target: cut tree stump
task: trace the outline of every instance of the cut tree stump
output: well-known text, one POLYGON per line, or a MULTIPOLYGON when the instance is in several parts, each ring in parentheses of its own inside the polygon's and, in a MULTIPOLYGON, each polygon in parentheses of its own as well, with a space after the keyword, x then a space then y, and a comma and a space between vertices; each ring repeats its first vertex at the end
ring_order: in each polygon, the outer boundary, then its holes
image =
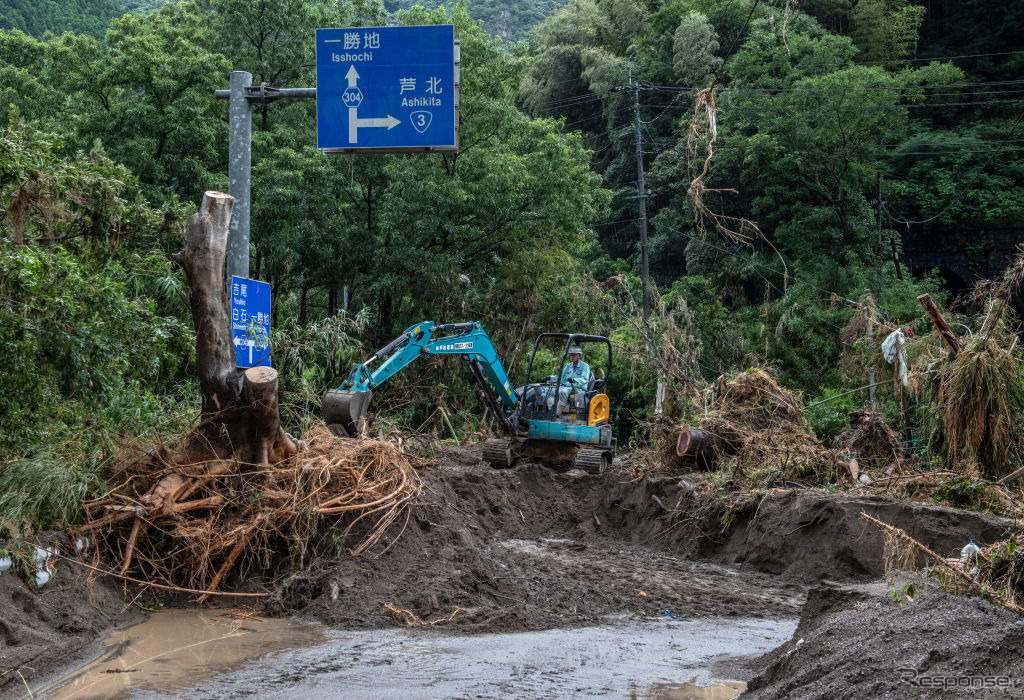
POLYGON ((283 430, 280 420, 278 400, 278 371, 268 366, 251 367, 245 371, 243 394, 251 406, 259 443, 256 463, 263 465, 276 463, 297 452, 297 446, 283 430))

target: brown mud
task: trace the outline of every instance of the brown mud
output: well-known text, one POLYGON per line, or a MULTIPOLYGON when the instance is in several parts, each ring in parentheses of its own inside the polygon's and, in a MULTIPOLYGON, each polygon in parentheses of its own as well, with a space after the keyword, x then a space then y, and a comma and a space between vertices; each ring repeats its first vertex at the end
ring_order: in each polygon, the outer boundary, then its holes
MULTIPOLYGON (((0 675, 0 697, 16 695, 35 680, 88 653, 99 635, 112 627, 128 625, 144 619, 145 613, 133 606, 117 587, 100 581, 89 570, 58 559, 50 580, 41 588, 35 587, 33 574, 26 575, 23 564, 17 571, 0 574, 0 675)), ((54 533, 48 533, 32 539, 45 547, 56 547, 66 553, 72 547, 65 537, 54 533)))
POLYGON ((666 609, 688 616, 795 618, 807 584, 823 581, 870 581, 883 576, 882 533, 858 515, 863 511, 896 526, 940 553, 956 553, 971 536, 984 544, 1004 537, 1013 522, 997 517, 875 497, 832 494, 809 490, 776 490, 731 512, 726 526, 714 518, 696 519, 691 514, 712 509, 678 477, 654 476, 635 479, 623 472, 594 476, 575 471, 563 474, 530 463, 511 470, 494 470, 480 465, 472 448, 449 448, 433 470, 421 472, 424 486, 402 535, 380 556, 335 559, 291 577, 273 602, 279 612, 298 610, 334 625, 352 628, 394 626, 385 604, 435 618, 463 608, 449 625, 462 631, 499 632, 595 624, 605 615, 623 613, 659 614, 666 609))
MULTIPOLYGON (((823 581, 847 583, 876 581, 884 574, 882 532, 858 516, 862 511, 900 528, 937 552, 953 555, 972 536, 982 545, 1004 538, 1013 523, 1003 518, 881 498, 803 489, 777 489, 737 505, 725 503, 721 494, 697 492, 683 477, 658 475, 635 478, 622 467, 599 477, 577 471, 561 473, 530 463, 511 470, 493 470, 478 461, 478 446, 440 448, 433 468, 419 470, 423 485, 405 523, 400 518, 374 550, 354 558, 344 553, 344 543, 320 542, 321 548, 338 547, 339 557, 322 557, 279 582, 264 611, 268 614, 296 614, 348 630, 395 628, 412 617, 392 614, 386 606, 409 611, 428 622, 455 616, 430 630, 438 635, 483 634, 569 629, 606 624, 611 619, 665 621, 665 609, 677 620, 723 619, 795 620, 803 608, 806 624, 823 617, 804 602, 808 588, 823 581)), ((0 673, 16 667, 30 683, 71 662, 106 627, 124 624, 141 615, 116 582, 109 588, 91 582, 78 566, 64 562, 49 585, 38 593, 15 576, 0 575, 0 609, 10 609, 0 632, 0 673)), ((8 695, 23 683, 13 671, 0 678, 0 695, 8 695)), ((895 611, 905 617, 928 611, 921 601, 895 611)), ((761 687, 770 689, 775 681, 765 675, 761 687)), ((993 607, 977 600, 959 604, 993 607)), ((863 644, 879 643, 867 636, 863 644)))

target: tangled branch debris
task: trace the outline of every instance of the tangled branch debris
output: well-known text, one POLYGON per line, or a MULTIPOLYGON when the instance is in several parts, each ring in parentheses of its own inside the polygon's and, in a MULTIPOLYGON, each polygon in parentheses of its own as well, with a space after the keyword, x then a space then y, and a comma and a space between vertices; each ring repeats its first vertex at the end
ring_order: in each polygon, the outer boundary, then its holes
POLYGON ((695 422, 698 430, 713 436, 719 469, 729 460, 736 471, 750 475, 761 472, 771 481, 781 478, 793 480, 806 479, 836 481, 843 472, 844 459, 838 452, 825 449, 812 432, 804 415, 802 397, 781 387, 770 373, 760 368, 753 368, 727 381, 722 377, 712 388, 710 406, 695 422))
POLYGON ((836 437, 832 445, 834 449, 854 454, 861 466, 879 470, 891 475, 898 472, 899 467, 903 460, 903 451, 900 439, 881 415, 863 409, 850 414, 850 428, 836 437))
POLYGON ((1024 410, 1024 385, 1019 358, 1013 354, 1018 341, 1009 324, 1010 309, 1006 301, 1009 296, 1008 284, 983 287, 987 299, 985 315, 978 329, 949 361, 941 366, 935 379, 935 400, 939 410, 937 426, 932 441, 939 445, 946 460, 968 474, 981 474, 990 479, 998 479, 1014 470, 1024 447, 1017 423, 1024 410))
POLYGON ((982 597, 1019 615, 1024 614, 1024 609, 1017 602, 1018 595, 1024 591, 1024 556, 1017 552, 1017 546, 1024 543, 1024 532, 1019 532, 1007 540, 992 545, 983 549, 977 559, 967 564, 972 570, 966 570, 959 560, 948 560, 908 535, 902 530, 861 512, 861 516, 886 532, 885 551, 888 578, 890 562, 902 562, 904 570, 913 564, 913 557, 908 557, 906 552, 909 547, 924 555, 933 564, 936 575, 945 590, 951 593, 982 597))
POLYGON ((418 489, 418 477, 408 458, 393 444, 372 440, 337 440, 321 425, 308 435, 308 449, 276 464, 263 466, 222 459, 180 464, 164 449, 153 451, 148 459, 127 464, 117 476, 120 482, 102 498, 85 503, 86 521, 78 533, 95 539, 103 557, 121 576, 132 572, 137 579, 179 587, 216 591, 233 571, 272 574, 276 565, 286 562, 291 569, 302 566, 316 554, 310 542, 331 527, 332 545, 347 546, 351 556, 363 554, 380 542, 390 526, 407 513, 406 507, 418 489))
POLYGON ((693 207, 697 231, 703 236, 706 232, 705 220, 710 219, 718 231, 729 241, 752 246, 756 240, 761 240, 772 248, 783 267, 783 292, 788 288, 788 265, 777 249, 764 235, 756 223, 745 218, 713 212, 707 205, 705 199, 708 193, 739 193, 735 188, 708 188, 706 183, 712 159, 715 153, 714 145, 718 137, 717 109, 713 86, 696 92, 694 112, 689 126, 687 140, 687 156, 691 180, 688 190, 688 196, 693 207))
POLYGON ((400 609, 389 603, 385 603, 384 606, 392 615, 396 622, 406 627, 423 626, 432 626, 451 622, 458 613, 465 612, 463 608, 457 607, 449 615, 430 621, 426 621, 412 611, 407 609, 400 609))

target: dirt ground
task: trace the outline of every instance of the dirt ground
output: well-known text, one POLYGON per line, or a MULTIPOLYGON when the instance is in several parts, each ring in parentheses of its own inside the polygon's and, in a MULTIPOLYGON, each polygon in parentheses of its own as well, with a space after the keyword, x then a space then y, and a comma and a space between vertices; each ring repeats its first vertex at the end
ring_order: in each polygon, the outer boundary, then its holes
POLYGON ((911 602, 897 603, 885 585, 865 587, 822 586, 812 590, 794 638, 758 661, 765 668, 747 686, 751 698, 864 698, 868 697, 981 698, 1024 697, 1024 675, 1019 668, 1024 646, 1024 619, 980 599, 949 595, 940 590, 928 590, 911 602))
MULTIPOLYGON (((18 574, 0 573, 0 675, 0 696, 18 695, 25 687, 23 682, 31 682, 83 655, 99 636, 112 627, 131 624, 142 620, 146 614, 125 600, 119 587, 99 581, 88 570, 59 560, 51 580, 40 589, 36 589, 30 575, 27 580, 18 574)), ((63 536, 55 533, 44 533, 32 539, 47 548, 55 545, 66 553, 71 546, 63 536)))
MULTIPOLYGON (((398 522, 375 551, 357 558, 343 554, 344 543, 321 542, 342 552, 279 580, 265 612, 314 618, 341 629, 393 628, 399 623, 385 605, 408 610, 431 622, 457 613, 443 628, 450 634, 470 634, 561 629, 595 625, 614 617, 661 617, 667 609, 676 618, 802 619, 793 641, 761 660, 750 692, 762 697, 860 697, 914 689, 893 672, 904 660, 919 672, 945 673, 953 668, 1008 673, 1010 660, 1021 656, 1024 622, 984 602, 932 593, 898 607, 883 584, 881 593, 853 585, 877 581, 883 574, 882 535, 858 514, 863 511, 903 529, 936 551, 953 554, 972 536, 983 544, 1002 538, 1014 523, 996 517, 880 498, 798 489, 777 489, 726 515, 715 494, 700 494, 683 478, 662 475, 637 478, 624 466, 598 477, 578 472, 559 473, 530 463, 511 470, 493 470, 478 461, 478 447, 434 447, 434 466, 421 470, 422 489, 406 523, 398 522), (951 635, 961 620, 967 630, 951 635)), ((109 626, 131 623, 141 615, 118 584, 101 585, 73 564, 63 562, 52 582, 39 593, 12 575, 0 575, 0 674, 0 696, 21 685, 18 672, 31 681, 68 663, 109 626)), ((253 591, 267 583, 251 580, 242 587, 253 591)))
POLYGON ((378 557, 342 558, 296 576, 286 583, 276 601, 281 610, 298 610, 334 625, 354 628, 394 626, 385 603, 435 619, 462 607, 449 626, 460 631, 489 632, 536 630, 593 624, 610 614, 662 615, 666 609, 681 617, 796 617, 803 600, 803 586, 752 570, 739 577, 734 569, 695 563, 653 540, 632 542, 613 521, 623 505, 608 506, 608 489, 631 486, 624 475, 600 478, 573 471, 562 475, 536 464, 498 472, 477 463, 473 452, 450 452, 438 467, 423 474, 424 489, 404 531, 392 547, 378 557))

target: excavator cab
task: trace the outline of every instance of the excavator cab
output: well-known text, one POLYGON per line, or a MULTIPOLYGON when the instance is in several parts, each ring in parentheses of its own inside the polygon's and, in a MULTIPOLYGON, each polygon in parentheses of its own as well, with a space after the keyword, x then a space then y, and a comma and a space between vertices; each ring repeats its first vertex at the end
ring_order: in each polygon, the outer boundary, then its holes
POLYGON ((607 337, 585 334, 545 333, 538 336, 529 362, 525 385, 517 389, 518 401, 514 414, 517 431, 510 439, 488 440, 484 445, 482 458, 496 468, 511 467, 519 457, 532 457, 542 461, 568 464, 592 473, 600 473, 607 469, 615 452, 615 440, 610 422, 610 401, 605 389, 612 368, 612 348, 607 337), (583 367, 572 366, 573 350, 581 350, 583 367))
POLYGON ((545 333, 537 338, 528 367, 521 414, 528 419, 551 421, 567 424, 599 426, 608 424, 610 404, 604 390, 612 359, 610 342, 605 337, 573 334, 545 333), (573 369, 573 349, 582 350, 579 360, 581 372, 573 369), (531 383, 532 377, 538 377, 538 381, 531 383))

